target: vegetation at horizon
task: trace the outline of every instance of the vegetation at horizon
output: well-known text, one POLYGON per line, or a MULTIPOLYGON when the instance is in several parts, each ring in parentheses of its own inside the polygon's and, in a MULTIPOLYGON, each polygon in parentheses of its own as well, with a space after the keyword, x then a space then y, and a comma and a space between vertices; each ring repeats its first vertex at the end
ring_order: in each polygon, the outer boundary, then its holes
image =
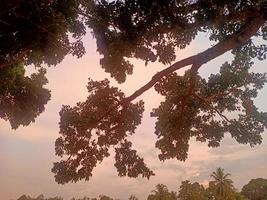
MULTIPOLYGON (((225 170, 221 168, 217 168, 211 175, 211 180, 208 185, 203 185, 197 182, 192 183, 188 180, 181 182, 178 192, 173 191, 169 191, 166 185, 160 184, 156 185, 154 190, 148 195, 147 200, 267 200, 267 179, 259 178, 250 180, 247 184, 243 186, 243 187, 240 193, 234 186, 233 182, 230 178, 231 174, 223 172, 225 170)), ((64 200, 62 197, 46 198, 42 195, 39 195, 36 199, 26 195, 22 195, 22 196, 16 200, 64 200)), ((99 198, 84 197, 82 198, 73 198, 70 200, 120 200, 104 195, 100 195, 99 198)), ((139 200, 135 195, 131 195, 127 200, 139 200)))

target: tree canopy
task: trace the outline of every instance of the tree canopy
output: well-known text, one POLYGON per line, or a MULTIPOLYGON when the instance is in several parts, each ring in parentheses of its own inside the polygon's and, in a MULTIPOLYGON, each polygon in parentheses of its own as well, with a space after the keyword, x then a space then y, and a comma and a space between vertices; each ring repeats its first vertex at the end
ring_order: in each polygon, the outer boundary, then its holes
POLYGON ((177 194, 175 192, 171 191, 168 190, 167 186, 162 184, 160 184, 156 185, 156 189, 151 192, 153 193, 149 195, 147 199, 148 200, 176 200, 177 198, 177 194))
POLYGON ((255 179, 253 179, 249 181, 249 183, 243 186, 241 193, 243 195, 249 199, 252 200, 260 200, 267 199, 267 179, 259 178, 255 179))
POLYGON ((0 83, 0 117, 6 120, 10 121, 11 127, 15 129, 22 125, 29 125, 40 113, 44 111, 44 107, 50 98, 50 91, 42 87, 47 83, 45 76, 45 70, 41 68, 44 64, 50 66, 59 64, 67 54, 72 54, 77 57, 81 57, 85 53, 83 45, 81 41, 81 36, 85 34, 85 27, 79 19, 77 11, 80 3, 73 0, 62 0, 58 1, 48 0, 11 0, 1 0, 0 5, 0 74, 1 78, 0 83), (24 66, 33 65, 40 70, 40 74, 30 78, 24 76, 24 66))
POLYGON ((185 182, 184 180, 181 184, 178 197, 179 197, 179 200, 189 200, 187 199, 194 200, 207 200, 208 196, 208 194, 205 189, 203 185, 202 185, 197 182, 193 183, 189 183, 191 182, 187 180, 185 182))
POLYGON ((90 78, 87 87, 89 95, 86 101, 77 103, 73 108, 65 104, 60 112, 60 135, 55 144, 56 154, 62 158, 59 162, 55 162, 52 170, 58 183, 75 182, 82 179, 88 180, 92 175, 93 169, 105 158, 109 156, 112 148, 115 152, 115 163, 119 176, 136 177, 140 175, 149 179, 154 173, 132 147, 128 137, 135 133, 135 129, 141 122, 144 106, 144 101, 132 102, 138 97, 152 87, 165 98, 158 107, 152 110, 151 116, 157 118, 155 130, 158 139, 155 145, 160 151, 159 157, 162 161, 173 158, 184 161, 188 157, 189 139, 193 137, 199 142, 207 142, 209 147, 218 147, 225 134, 229 133, 237 142, 253 146, 261 143, 262 139, 261 134, 267 126, 267 113, 259 111, 253 101, 257 96, 259 91, 267 81, 266 73, 256 73, 251 70, 255 59, 266 60, 267 47, 264 43, 267 39, 267 4, 265 0, 119 0, 110 1, 106 0, 29 0, 12 1, 4 0, 0 4, 0 69, 12 72, 4 75, 9 82, 9 76, 14 77, 19 73, 23 83, 9 83, 20 86, 0 89, 0 117, 10 121, 12 127, 16 128, 20 125, 28 125, 41 113, 50 97, 49 90, 42 88, 46 83, 42 66, 59 64, 68 53, 80 57, 85 53, 81 38, 86 32, 86 28, 90 29, 97 42, 97 50, 102 56, 100 63, 107 73, 121 84, 134 72, 129 58, 141 59, 147 63, 159 62, 166 66, 141 88, 128 97, 118 88, 111 86, 109 80, 95 81, 90 78), (177 60, 176 51, 190 45, 197 35, 204 32, 207 34, 208 39, 216 44, 204 51, 181 60, 177 60), (206 79, 200 76, 199 69, 208 62, 228 51, 232 52, 234 59, 224 63, 217 74, 212 74, 206 79), (31 63, 40 69, 40 73, 28 79, 24 76, 23 69, 31 63), (28 91, 23 103, 15 95, 24 90, 23 84, 26 78, 28 83, 28 91), (184 75, 177 74, 178 69, 189 67, 184 75), (15 66, 21 66, 19 71, 11 69, 15 66), (260 44, 253 42, 261 40, 260 44), (231 118, 226 114, 231 113, 231 118))
POLYGON ((27 125, 35 119, 39 114, 43 112, 45 108, 44 106, 50 98, 50 91, 43 87, 47 82, 47 80, 45 76, 46 70, 42 68, 39 69, 37 74, 36 72, 29 77, 25 76, 25 70, 21 64, 15 64, 4 68, 0 68, 0 117, 4 119, 4 120, 8 120, 13 128, 18 128, 19 125, 27 125))

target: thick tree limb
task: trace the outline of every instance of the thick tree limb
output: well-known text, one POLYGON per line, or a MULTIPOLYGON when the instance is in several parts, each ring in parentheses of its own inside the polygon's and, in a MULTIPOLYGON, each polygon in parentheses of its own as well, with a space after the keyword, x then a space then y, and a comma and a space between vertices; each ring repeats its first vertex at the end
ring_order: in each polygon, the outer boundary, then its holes
POLYGON ((192 64, 192 70, 195 71, 197 70, 204 64, 225 53, 230 50, 237 48, 243 44, 253 36, 256 34, 259 29, 266 21, 266 16, 260 15, 259 17, 252 19, 245 25, 246 27, 243 32, 237 33, 233 35, 226 40, 221 42, 210 48, 196 55, 186 58, 175 63, 169 67, 155 74, 149 82, 133 93, 133 94, 122 100, 116 105, 112 107, 97 120, 96 124, 102 120, 108 115, 115 109, 121 106, 125 106, 132 101, 141 95, 155 85, 160 79, 169 74, 192 64))
POLYGON ((196 55, 186 58, 175 63, 169 67, 161 71, 154 75, 150 81, 124 100, 121 104, 127 103, 132 101, 149 89, 155 85, 160 79, 169 74, 187 66, 192 65, 200 66, 227 52, 230 50, 237 48, 243 44, 248 40, 254 35, 255 35, 261 26, 266 22, 266 19, 263 15, 253 19, 247 23, 246 28, 243 32, 235 34, 228 39, 219 43, 212 47, 196 55))
POLYGON ((160 79, 169 74, 192 64, 192 70, 197 70, 204 64, 225 53, 230 50, 237 48, 243 44, 248 40, 254 35, 255 35, 261 26, 266 22, 266 18, 263 15, 253 19, 248 23, 247 28, 243 32, 235 34, 228 39, 224 41, 219 43, 212 47, 196 55, 186 58, 175 63, 169 67, 155 74, 149 82, 136 91, 131 95, 124 99, 115 106, 109 109, 98 121, 100 121, 106 116, 112 112, 112 110, 122 105, 126 105, 141 95, 155 85, 160 79))

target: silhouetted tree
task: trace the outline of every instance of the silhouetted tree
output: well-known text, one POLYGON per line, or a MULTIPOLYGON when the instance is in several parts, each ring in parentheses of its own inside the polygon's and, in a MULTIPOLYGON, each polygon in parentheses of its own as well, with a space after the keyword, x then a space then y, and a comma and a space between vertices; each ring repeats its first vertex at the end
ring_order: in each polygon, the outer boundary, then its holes
POLYGON ((16 129, 20 125, 27 125, 35 119, 40 113, 44 111, 44 106, 50 98, 50 92, 42 87, 48 82, 44 76, 46 71, 40 67, 44 64, 50 66, 59 64, 67 54, 72 54, 80 58, 84 53, 84 48, 81 41, 81 36, 85 34, 85 27, 80 18, 78 9, 82 1, 68 0, 50 1, 52 0, 1 0, 0 3, 0 93, 0 118, 10 121, 12 128, 16 129), (24 67, 31 64, 40 69, 39 75, 34 75, 34 77, 25 77, 24 71, 24 67))
MULTIPOLYGON (((113 1, 105 0, 2 0, 0 4, 0 67, 3 71, 18 65, 26 66, 32 64, 39 68, 44 64, 49 66, 59 64, 68 53, 80 57, 85 53, 81 40, 88 27, 97 41, 97 50, 102 56, 100 63, 107 73, 121 84, 133 71, 134 65, 130 63, 129 58, 141 59, 147 63, 159 61, 165 67, 141 88, 128 97, 117 88, 109 86, 109 80, 95 81, 90 79, 87 87, 89 95, 85 102, 80 102, 75 107, 63 106, 60 112, 60 136, 56 141, 56 154, 63 158, 54 164, 53 170, 57 183, 75 182, 83 179, 88 180, 97 164, 110 155, 108 150, 115 149, 115 165, 120 176, 136 177, 140 175, 147 178, 155 175, 133 148, 128 137, 134 133, 141 120, 144 109, 144 101, 132 102, 138 97, 152 87, 166 99, 150 113, 157 119, 155 130, 158 139, 155 145, 160 150, 159 159, 163 161, 172 158, 183 160, 187 159, 190 138, 195 137, 197 141, 207 142, 209 147, 218 147, 226 132, 240 143, 254 145, 262 143, 261 134, 267 126, 267 113, 260 112, 253 102, 259 91, 267 81, 265 73, 255 73, 251 70, 254 59, 265 60, 267 51, 265 40, 267 40, 267 7, 266 0, 120 0, 113 1), (191 44, 195 37, 205 31, 209 41, 217 43, 202 52, 179 61, 175 53, 177 49, 182 49, 191 44), (199 70, 208 62, 229 51, 233 54, 233 60, 222 65, 219 72, 211 75, 206 79, 199 75, 199 70), (189 66, 184 75, 178 75, 176 71, 189 66), (237 113, 230 118, 226 116, 227 112, 237 113), (255 39, 261 43, 254 43, 255 39)), ((42 87, 47 82, 35 83, 39 86, 25 88, 27 94, 22 101, 15 96, 24 90, 23 82, 17 87, 4 89, 0 91, 0 117, 11 122, 13 128, 30 123, 41 113, 50 97, 49 91, 42 87)), ((15 77, 17 72, 12 72, 11 76, 15 77)), ((41 69, 42 81, 44 73, 41 69)), ((23 74, 22 79, 27 79, 23 74)))
POLYGON ((176 193, 172 191, 169 191, 167 187, 168 186, 166 186, 162 184, 158 184, 157 186, 156 184, 156 189, 151 192, 154 194, 150 194, 147 199, 148 200, 177 200, 177 198, 178 198, 176 193))
POLYGON ((267 199, 267 179, 259 178, 255 179, 253 179, 249 181, 249 183, 243 186, 241 193, 242 194, 250 200, 262 200, 267 199))
POLYGON ((187 180, 182 182, 179 191, 179 195, 178 193, 179 200, 208 200, 208 195, 204 187, 205 186, 203 186, 197 182, 193 183, 189 183, 191 182, 187 180))
POLYGON ((79 57, 85 52, 81 42, 81 36, 85 34, 85 27, 80 18, 79 13, 79 8, 82 4, 83 1, 67 0, 51 1, 53 0, 15 0, 13 1, 5 0, 0 1, 0 29, 1 33, 0 40, 0 68, 6 67, 13 64, 22 63, 25 65, 33 64, 38 67, 42 64, 55 65, 61 62, 65 56, 70 53, 79 57), (70 42, 70 38, 75 39, 70 42))
POLYGON ((187 159, 190 138, 195 137, 197 141, 207 142, 209 147, 218 147, 225 133, 230 133, 232 137, 240 143, 253 145, 260 144, 262 139, 261 134, 267 126, 267 113, 260 112, 253 102, 259 91, 267 81, 265 73, 252 73, 253 59, 265 60, 267 48, 263 41, 258 45, 254 43, 252 37, 263 40, 267 40, 266 9, 264 1, 232 0, 217 1, 205 0, 178 0, 152 0, 146 1, 139 0, 91 1, 90 10, 85 11, 88 17, 84 19, 92 30, 97 42, 97 50, 103 57, 100 61, 102 68, 120 83, 125 81, 128 75, 132 74, 134 66, 130 63, 129 58, 135 58, 143 60, 148 63, 157 61, 167 66, 143 86, 127 98, 118 88, 111 87, 108 80, 100 81, 89 80, 88 87, 89 96, 86 101, 78 103, 75 107, 64 106, 60 112, 60 136, 56 141, 56 154, 63 158, 54 164, 53 170, 57 183, 75 182, 82 179, 89 180, 95 167, 106 157, 110 156, 109 150, 115 148, 116 167, 120 176, 136 177, 140 175, 148 178, 154 174, 132 148, 132 144, 127 138, 135 132, 136 127, 140 124, 144 108, 144 101, 133 101, 153 86, 157 92, 166 98, 157 108, 153 109, 151 116, 157 118, 155 133, 157 137, 156 147, 160 149, 159 159, 163 161, 172 158, 183 160, 187 159), (175 48, 181 49, 191 44, 195 37, 202 32, 208 34, 209 40, 217 43, 203 52, 176 62, 175 48), (203 65, 228 51, 231 51, 234 57, 232 62, 225 62, 217 74, 211 74, 208 79, 202 78, 198 72, 203 65), (185 67, 191 68, 183 75, 178 75, 176 71, 185 67), (227 112, 235 113, 231 118, 227 118, 227 112))
POLYGON ((34 121, 37 116, 44 111, 45 107, 44 106, 50 98, 50 91, 43 87, 47 82, 47 80, 45 77, 46 69, 40 68, 38 72, 33 74, 29 77, 25 77, 25 70, 21 64, 12 64, 14 65, 4 68, 0 68, 0 117, 4 119, 9 121, 11 125, 14 129, 21 125, 25 126, 34 121))
POLYGON ((219 167, 219 168, 216 169, 216 171, 212 172, 211 176, 214 180, 210 182, 209 187, 210 190, 214 192, 213 193, 214 195, 216 200, 222 200, 231 199, 233 192, 234 194, 235 189, 233 185, 233 181, 229 178, 228 177, 232 174, 226 173, 224 173, 224 169, 223 169, 219 167))
POLYGON ((45 198, 44 195, 40 194, 42 195, 40 195, 35 198, 29 196, 23 195, 16 200, 63 200, 63 198, 61 197, 57 197, 45 198))

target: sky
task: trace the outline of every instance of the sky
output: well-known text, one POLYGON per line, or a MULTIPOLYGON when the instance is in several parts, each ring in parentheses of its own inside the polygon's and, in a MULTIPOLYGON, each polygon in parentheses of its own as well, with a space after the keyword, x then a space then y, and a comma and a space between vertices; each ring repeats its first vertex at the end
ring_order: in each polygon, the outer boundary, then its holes
MULTIPOLYGON (((51 90, 52 97, 46 107, 46 111, 39 116, 34 123, 27 127, 21 127, 14 131, 7 122, 0 120, 0 200, 15 200, 24 193, 33 197, 43 194, 47 197, 61 196, 67 199, 74 197, 96 197, 101 194, 105 194, 115 198, 126 199, 132 194, 136 195, 139 199, 145 199, 158 183, 167 185, 170 190, 177 191, 182 180, 197 181, 206 185, 210 179, 210 174, 218 167, 224 168, 226 172, 230 172, 235 186, 239 189, 251 179, 260 177, 267 178, 267 134, 263 133, 263 143, 253 148, 247 145, 240 145, 227 135, 223 140, 220 147, 215 149, 208 148, 206 143, 195 142, 192 138, 190 142, 189 157, 185 162, 171 160, 160 162, 157 156, 159 152, 154 146, 156 139, 154 133, 155 119, 150 117, 151 110, 159 105, 163 99, 151 89, 136 100, 144 99, 145 103, 145 110, 141 124, 137 129, 135 135, 130 138, 134 147, 156 174, 149 180, 141 178, 132 179, 118 177, 112 156, 101 163, 93 172, 93 177, 88 181, 58 185, 54 180, 54 176, 51 170, 53 162, 60 160, 54 154, 54 143, 59 134, 59 113, 62 105, 69 105, 74 106, 77 102, 85 100, 87 96, 86 86, 89 76, 94 80, 101 80, 105 78, 110 78, 99 65, 99 60, 101 56, 97 53, 95 41, 89 34, 84 41, 87 53, 80 60, 68 55, 62 63, 55 67, 49 67, 47 75, 49 83, 46 87, 51 90)), ((111 80, 112 85, 117 86, 128 95, 150 80, 153 75, 166 67, 159 63, 152 63, 147 66, 140 60, 131 60, 135 66, 133 75, 129 76, 124 84, 118 85, 115 81, 111 80)), ((177 52, 177 61, 181 59, 204 50, 212 45, 206 38, 206 35, 201 35, 186 49, 177 52)), ((205 78, 211 73, 216 73, 223 62, 231 59, 231 54, 226 54, 208 63, 201 68, 200 72, 205 78)), ((261 91, 255 103, 261 110, 267 112, 267 85, 261 91)), ((256 61, 254 71, 266 72, 266 61, 261 62, 256 61)), ((34 70, 30 67, 27 68, 29 74, 34 70)), ((183 73, 183 69, 179 73, 183 73)))

